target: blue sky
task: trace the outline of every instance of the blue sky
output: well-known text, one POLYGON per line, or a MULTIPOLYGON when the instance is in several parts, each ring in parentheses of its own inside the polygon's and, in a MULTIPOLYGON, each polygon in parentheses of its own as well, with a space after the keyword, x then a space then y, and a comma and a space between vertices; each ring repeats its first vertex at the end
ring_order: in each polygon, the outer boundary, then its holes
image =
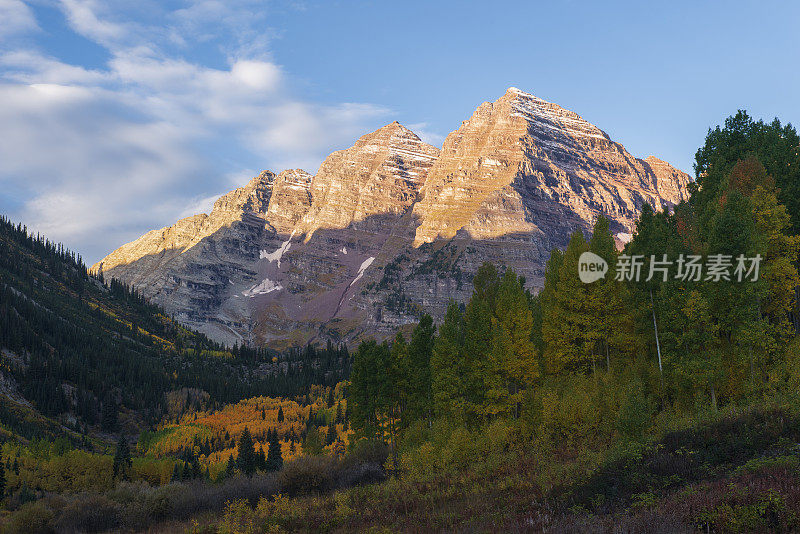
POLYGON ((302 167, 312 173, 330 151, 348 146, 360 135, 396 119, 436 145, 482 102, 496 99, 511 85, 580 113, 640 157, 654 154, 690 172, 693 156, 708 129, 741 108, 760 118, 800 123, 800 4, 796 2, 578 2, 261 2, 250 0, 209 0, 161 2, 150 0, 0 0, 0 211, 72 247, 92 262, 125 241, 208 207, 211 200, 263 170, 302 167))

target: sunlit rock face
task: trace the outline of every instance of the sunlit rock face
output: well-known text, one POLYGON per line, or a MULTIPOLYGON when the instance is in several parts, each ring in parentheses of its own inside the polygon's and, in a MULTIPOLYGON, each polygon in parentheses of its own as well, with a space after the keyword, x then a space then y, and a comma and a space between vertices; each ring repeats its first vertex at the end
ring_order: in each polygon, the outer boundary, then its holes
POLYGON ((447 137, 440 152, 396 121, 360 138, 352 147, 330 154, 313 176, 299 169, 274 174, 266 170, 247 185, 219 198, 210 214, 186 218, 167 228, 151 232, 111 253, 92 268, 131 284, 187 324, 225 343, 288 345, 328 339, 351 342, 368 335, 386 336, 428 312, 440 320, 450 299, 463 302, 469 298, 472 275, 484 261, 511 267, 523 275, 533 290, 541 285, 543 269, 552 247, 565 247, 570 234, 577 229, 589 230, 600 213, 607 215, 619 244, 630 238, 643 203, 665 210, 687 198, 688 175, 653 157, 637 159, 602 131, 574 113, 511 87, 499 100, 479 106, 470 119, 447 137))
POLYGON ((480 106, 469 120, 445 139, 441 155, 432 168, 423 193, 425 198, 414 207, 423 222, 416 231, 416 243, 431 242, 438 238, 452 238, 461 230, 476 239, 490 239, 510 234, 544 233, 546 237, 564 237, 578 220, 589 227, 601 212, 612 220, 620 231, 632 229, 642 204, 646 201, 661 209, 685 200, 689 176, 652 157, 644 161, 634 157, 602 131, 572 112, 511 87, 499 100, 480 106))

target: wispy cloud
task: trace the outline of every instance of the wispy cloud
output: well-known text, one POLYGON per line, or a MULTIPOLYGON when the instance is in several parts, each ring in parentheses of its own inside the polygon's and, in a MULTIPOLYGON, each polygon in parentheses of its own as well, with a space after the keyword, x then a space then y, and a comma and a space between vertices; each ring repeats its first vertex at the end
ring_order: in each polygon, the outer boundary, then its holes
POLYGON ((37 30, 38 26, 32 11, 25 3, 20 0, 0 0, 0 33, 0 39, 10 36, 37 30))
MULTIPOLYGON (((187 210, 207 208, 213 195, 224 192, 231 185, 226 177, 258 164, 273 169, 300 167, 314 172, 324 155, 343 146, 386 119, 390 110, 366 103, 318 104, 293 97, 291 76, 269 56, 268 12, 259 2, 200 0, 178 10, 165 11, 160 3, 149 0, 134 3, 118 1, 62 0, 59 5, 71 30, 106 49, 110 58, 102 69, 67 63, 32 45, 7 46, 0 54, 0 138, 0 184, 10 184, 24 196, 11 213, 39 231, 76 247, 91 260, 148 230, 189 214, 187 210), (191 54, 194 43, 213 41, 227 60, 227 66, 210 66, 191 54), (248 154, 246 163, 226 154, 248 154)), ((32 10, 20 1, 0 0, 3 32, 12 27, 15 35, 40 31, 32 10)), ((7 212, 13 203, 0 192, 0 210, 7 212)))
POLYGON ((441 147, 446 136, 432 131, 430 129, 428 123, 423 122, 421 123, 417 123, 409 124, 407 127, 411 130, 425 142, 434 146, 441 147))

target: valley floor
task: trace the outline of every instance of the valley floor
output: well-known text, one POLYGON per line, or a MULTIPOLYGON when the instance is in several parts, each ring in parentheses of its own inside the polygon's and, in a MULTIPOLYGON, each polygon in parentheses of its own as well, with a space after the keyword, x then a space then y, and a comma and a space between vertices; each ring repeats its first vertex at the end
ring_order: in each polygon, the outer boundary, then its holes
MULTIPOLYGON (((659 438, 643 443, 595 443, 591 446, 553 448, 544 443, 524 449, 515 449, 513 435, 501 436, 504 429, 496 426, 471 435, 456 431, 440 444, 427 442, 402 461, 403 476, 379 483, 291 498, 284 495, 229 500, 221 514, 201 513, 188 521, 163 523, 146 531, 157 532, 253 533, 258 532, 481 532, 792 532, 800 528, 800 418, 796 411, 783 407, 753 407, 708 415, 702 422, 663 432, 659 438)), ((309 460, 282 481, 326 483, 331 464, 324 458, 309 460)))

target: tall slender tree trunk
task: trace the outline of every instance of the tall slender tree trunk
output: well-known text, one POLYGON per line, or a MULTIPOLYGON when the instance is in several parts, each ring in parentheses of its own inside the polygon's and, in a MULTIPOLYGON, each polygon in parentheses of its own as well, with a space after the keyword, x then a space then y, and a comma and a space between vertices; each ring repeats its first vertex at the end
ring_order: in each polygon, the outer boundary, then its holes
POLYGON ((663 389, 663 372, 659 338, 656 317, 652 288, 650 290, 650 296, 652 313, 654 326, 655 337, 657 349, 659 369, 662 387, 663 389))
POLYGON ((717 404, 715 392, 715 389, 713 383, 711 385, 711 399, 712 407, 715 411, 716 410, 717 404))

